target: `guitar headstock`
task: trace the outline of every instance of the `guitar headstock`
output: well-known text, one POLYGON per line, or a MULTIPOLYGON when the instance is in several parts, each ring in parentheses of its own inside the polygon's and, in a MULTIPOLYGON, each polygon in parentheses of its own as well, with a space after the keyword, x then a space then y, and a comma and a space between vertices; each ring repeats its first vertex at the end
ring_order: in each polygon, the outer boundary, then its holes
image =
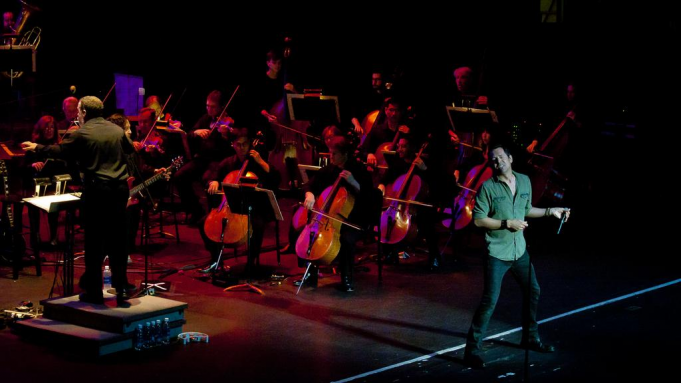
POLYGON ((183 164, 183 157, 181 156, 179 156, 174 159, 173 160, 169 168, 171 168, 175 170, 179 169, 183 164))

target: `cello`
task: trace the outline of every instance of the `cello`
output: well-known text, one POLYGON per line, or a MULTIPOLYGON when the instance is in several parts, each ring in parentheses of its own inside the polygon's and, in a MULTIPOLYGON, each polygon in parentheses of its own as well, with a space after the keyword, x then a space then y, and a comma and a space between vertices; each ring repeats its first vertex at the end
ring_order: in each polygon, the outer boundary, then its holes
MULTIPOLYGON (((444 209, 443 213, 450 214, 452 218, 445 219, 441 222, 446 228, 451 228, 452 219, 455 223, 453 229, 460 230, 466 227, 472 219, 472 213, 475 203, 475 196, 484 182, 494 174, 489 164, 489 147, 491 136, 488 130, 484 130, 480 137, 479 145, 473 148, 480 151, 475 153, 480 156, 483 161, 477 165, 472 167, 467 173, 463 184, 457 184, 461 190, 454 199, 452 207, 444 209)), ((469 157, 472 159, 477 157, 469 157)))
MULTIPOLYGON (((468 173, 465 181, 463 185, 459 185, 461 189, 460 193, 455 197, 453 207, 452 218, 441 221, 445 227, 450 228, 453 220, 455 230, 460 230, 466 227, 472 221, 472 213, 475 203, 475 197, 483 183, 493 175, 492 169, 489 164, 487 159, 484 163, 474 166, 468 173)), ((452 209, 445 209, 445 213, 450 213, 452 209)))
POLYGON ((554 164, 556 159, 561 157, 569 139, 569 133, 565 127, 568 122, 573 121, 571 117, 574 115, 574 107, 561 122, 543 144, 538 152, 534 152, 528 162, 528 166, 531 173, 532 185, 532 204, 538 204, 541 199, 545 196, 554 204, 558 204, 562 201, 565 191, 565 185, 567 178, 559 173, 554 168, 554 164))
POLYGON ((310 221, 301 232, 296 242, 295 250, 298 257, 310 262, 316 261, 322 264, 330 264, 336 257, 340 250, 340 233, 342 223, 360 229, 338 218, 348 217, 353 209, 355 200, 354 196, 348 192, 346 188, 340 185, 343 178, 339 175, 333 185, 326 188, 315 202, 315 208, 311 210, 311 217, 310 221))
POLYGON ((417 228, 411 221, 412 214, 410 205, 421 192, 424 185, 421 179, 418 175, 414 175, 414 170, 416 167, 415 161, 421 157, 428 144, 426 140, 422 145, 407 173, 399 177, 390 185, 386 189, 386 199, 392 200, 386 210, 381 214, 380 227, 381 232, 380 237, 381 243, 394 244, 404 241, 411 241, 417 236, 417 228))
MULTIPOLYGON (((248 215, 232 213, 224 193, 222 200, 219 206, 211 210, 204 223, 204 231, 207 237, 215 242, 230 245, 239 246, 245 244, 247 240, 247 233, 252 231, 248 225, 248 215), (223 221, 226 222, 223 231, 223 221)), ((242 177, 254 180, 257 184, 258 177, 255 173, 246 170, 249 164, 249 159, 247 156, 239 170, 235 170, 227 174, 221 183, 241 184, 242 177)), ((253 149, 261 142, 260 138, 256 138, 251 145, 253 149)))

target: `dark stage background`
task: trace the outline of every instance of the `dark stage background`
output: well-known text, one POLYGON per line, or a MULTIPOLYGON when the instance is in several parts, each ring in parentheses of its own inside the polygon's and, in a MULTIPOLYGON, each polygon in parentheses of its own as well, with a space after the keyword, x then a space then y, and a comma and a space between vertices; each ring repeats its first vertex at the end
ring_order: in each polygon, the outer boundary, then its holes
MULTIPOLYGON (((581 96, 587 96, 603 110, 605 120, 635 119, 647 97, 668 85, 674 64, 670 50, 658 46, 674 46, 677 25, 668 9, 646 10, 605 0, 593 4, 565 1, 563 23, 541 24, 538 1, 525 6, 450 2, 446 6, 379 4, 328 3, 305 7, 281 8, 259 3, 191 1, 175 6, 163 1, 32 1, 28 2, 41 9, 30 14, 24 32, 35 26, 42 27, 42 40, 38 49, 37 73, 23 76, 10 88, 8 79, 2 79, 3 121, 24 120, 34 122, 41 113, 59 114, 60 102, 75 84, 77 97, 89 94, 104 96, 113 84, 113 72, 144 76, 146 94, 175 95, 168 108, 187 124, 192 124, 204 110, 203 102, 208 91, 218 87, 230 94, 236 85, 266 72, 265 54, 270 48, 281 49, 284 35, 293 38, 289 74, 299 88, 323 88, 326 94, 341 94, 341 109, 355 88, 368 84, 371 67, 380 66, 389 74, 396 65, 403 69, 418 96, 420 104, 437 104, 453 87, 452 69, 463 64, 484 72, 482 91, 491 97, 503 123, 535 116, 536 111, 562 102, 566 80, 578 79, 582 85, 581 96)), ((1 9, 19 11, 20 1, 3 0, 1 9)))

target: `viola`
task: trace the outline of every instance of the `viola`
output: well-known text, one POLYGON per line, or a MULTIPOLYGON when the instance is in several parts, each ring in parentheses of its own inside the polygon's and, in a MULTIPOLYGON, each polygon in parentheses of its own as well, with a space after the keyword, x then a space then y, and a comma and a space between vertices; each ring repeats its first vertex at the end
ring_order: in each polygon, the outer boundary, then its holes
MULTIPOLYGON (((381 243, 396 244, 404 241, 408 242, 414 239, 417 233, 417 228, 411 221, 412 212, 409 201, 415 200, 422 191, 424 185, 420 177, 414 174, 414 170, 416 165, 414 160, 406 174, 402 175, 386 188, 386 193, 387 197, 393 198, 386 210, 382 213, 380 222, 381 234, 381 243)), ((417 159, 421 157, 429 141, 425 141, 416 156, 417 159)))
POLYGON ((340 185, 343 178, 339 175, 333 185, 326 188, 316 200, 313 211, 310 215, 310 221, 301 232, 296 242, 296 254, 309 262, 314 261, 328 265, 336 258, 340 249, 340 232, 343 222, 341 217, 348 217, 354 206, 354 196, 348 192, 346 188, 340 185))

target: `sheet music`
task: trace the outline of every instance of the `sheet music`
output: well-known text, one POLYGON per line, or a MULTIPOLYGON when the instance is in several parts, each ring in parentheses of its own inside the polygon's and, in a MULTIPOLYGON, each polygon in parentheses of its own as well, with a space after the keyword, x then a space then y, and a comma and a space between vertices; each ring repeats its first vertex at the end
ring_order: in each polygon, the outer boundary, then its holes
POLYGON ((62 194, 60 195, 53 195, 38 197, 24 198, 23 201, 33 205, 49 213, 56 212, 64 209, 71 206, 81 200, 78 196, 71 194, 62 194))
POLYGON ((273 191, 268 189, 264 189, 257 187, 241 186, 243 185, 224 182, 222 184, 223 188, 228 187, 232 189, 250 188, 256 192, 264 192, 267 196, 269 200, 275 219, 279 221, 283 221, 284 219, 275 195, 273 191))

